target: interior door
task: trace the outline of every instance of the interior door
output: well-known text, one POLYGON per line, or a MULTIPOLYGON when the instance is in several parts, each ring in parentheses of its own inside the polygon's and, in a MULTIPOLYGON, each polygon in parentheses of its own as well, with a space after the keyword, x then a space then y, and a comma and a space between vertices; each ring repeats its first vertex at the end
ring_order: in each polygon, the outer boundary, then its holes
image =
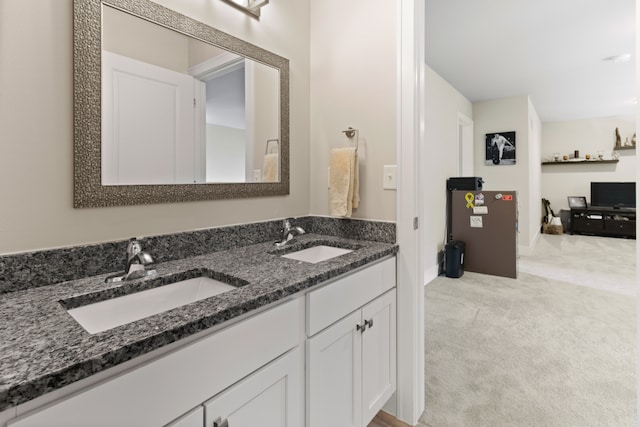
POLYGON ((177 184, 194 183, 196 173, 194 129, 194 86, 193 77, 103 50, 102 149, 102 185, 161 184, 177 184))
POLYGON ((395 289, 381 296, 368 304, 362 309, 363 322, 367 320, 367 328, 362 335, 362 382, 363 426, 368 424, 396 390, 396 293, 395 289))
POLYGON ((307 341, 307 427, 361 427, 361 332, 355 328, 361 321, 361 311, 358 310, 309 339, 307 341))

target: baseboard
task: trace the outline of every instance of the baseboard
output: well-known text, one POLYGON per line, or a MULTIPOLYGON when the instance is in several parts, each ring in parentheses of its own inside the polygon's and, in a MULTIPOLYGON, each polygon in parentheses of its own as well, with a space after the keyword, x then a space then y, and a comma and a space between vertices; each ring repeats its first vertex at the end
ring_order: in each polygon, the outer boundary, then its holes
POLYGON ((531 255, 536 244, 541 235, 539 231, 538 231, 533 238, 531 243, 527 246, 522 245, 518 245, 518 255, 522 255, 527 256, 531 255))
POLYGON ((437 265, 433 265, 429 267, 426 267, 425 269, 423 281, 424 281, 424 286, 425 286, 439 276, 439 266, 437 265))
POLYGON ((383 422, 393 427, 413 427, 408 424, 404 423, 403 421, 399 420, 392 415, 387 413, 384 411, 379 411, 374 420, 378 420, 383 422))

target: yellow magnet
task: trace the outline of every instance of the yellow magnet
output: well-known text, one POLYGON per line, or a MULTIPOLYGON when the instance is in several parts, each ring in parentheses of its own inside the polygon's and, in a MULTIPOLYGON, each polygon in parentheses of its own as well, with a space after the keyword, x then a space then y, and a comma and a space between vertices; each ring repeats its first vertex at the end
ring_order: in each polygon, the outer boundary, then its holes
POLYGON ((471 192, 467 193, 466 192, 465 199, 467 201, 466 208, 473 208, 474 206, 473 202, 474 200, 474 196, 471 192))

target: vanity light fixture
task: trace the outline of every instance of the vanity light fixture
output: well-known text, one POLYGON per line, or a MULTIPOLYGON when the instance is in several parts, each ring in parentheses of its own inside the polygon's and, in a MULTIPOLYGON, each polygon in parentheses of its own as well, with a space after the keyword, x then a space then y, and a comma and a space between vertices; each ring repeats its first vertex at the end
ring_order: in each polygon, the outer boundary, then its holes
POLYGON ((256 19, 260 19, 260 9, 269 3, 269 0, 221 0, 230 5, 256 19))

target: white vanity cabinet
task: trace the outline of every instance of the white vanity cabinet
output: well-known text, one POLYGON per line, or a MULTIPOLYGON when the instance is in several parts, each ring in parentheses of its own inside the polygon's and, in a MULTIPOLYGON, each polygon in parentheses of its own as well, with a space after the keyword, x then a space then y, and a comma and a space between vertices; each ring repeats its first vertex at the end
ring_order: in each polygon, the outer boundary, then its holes
POLYGON ((302 392, 301 373, 303 368, 300 348, 296 348, 282 356, 178 419, 166 425, 165 427, 221 427, 225 426, 242 427, 297 427, 301 425, 302 419, 302 392))
MULTIPOLYGON (((8 427, 39 427, 43 426, 78 427, 148 426, 153 427, 163 426, 172 423, 181 427, 197 425, 198 415, 190 413, 195 408, 286 353, 292 356, 283 360, 289 362, 295 357, 302 359, 299 351, 288 352, 298 346, 300 339, 301 300, 290 300, 174 350, 70 396, 56 401, 52 405, 39 409, 8 423, 8 427), (188 414, 174 422, 182 414, 188 414)), ((286 368, 293 371, 300 369, 301 359, 286 368)), ((253 394, 247 391, 245 401, 255 400, 253 394)), ((287 376, 287 381, 299 380, 299 376, 287 376)), ((199 427, 203 425, 202 418, 199 427)))
POLYGON ((205 427, 216 427, 215 421, 221 427, 226 421, 229 427, 299 427, 302 421, 302 398, 301 375, 303 367, 300 349, 296 348, 236 385, 205 403, 205 427))
POLYGON ((182 416, 178 419, 166 425, 165 427, 203 427, 204 417, 204 409, 201 405, 193 410, 186 414, 182 416))
POLYGON ((29 402, 16 408, 17 417, 7 422, 6 427, 111 427, 115 426, 216 427, 365 427, 396 390, 396 323, 395 256, 365 266, 316 287, 304 295, 292 296, 273 306, 215 331, 191 338, 145 355, 143 361, 132 360, 114 369, 112 374, 106 371, 88 385, 73 385, 52 392, 44 403, 29 402))
POLYGON ((396 390, 396 319, 395 258, 377 264, 322 288, 307 295, 308 338, 306 342, 307 380, 306 409, 307 427, 365 427, 396 390), (344 317, 340 316, 348 306, 353 310, 344 317), (332 318, 334 322, 320 332, 314 333, 325 326, 332 318), (338 313, 339 318, 327 316, 327 312, 338 313))

